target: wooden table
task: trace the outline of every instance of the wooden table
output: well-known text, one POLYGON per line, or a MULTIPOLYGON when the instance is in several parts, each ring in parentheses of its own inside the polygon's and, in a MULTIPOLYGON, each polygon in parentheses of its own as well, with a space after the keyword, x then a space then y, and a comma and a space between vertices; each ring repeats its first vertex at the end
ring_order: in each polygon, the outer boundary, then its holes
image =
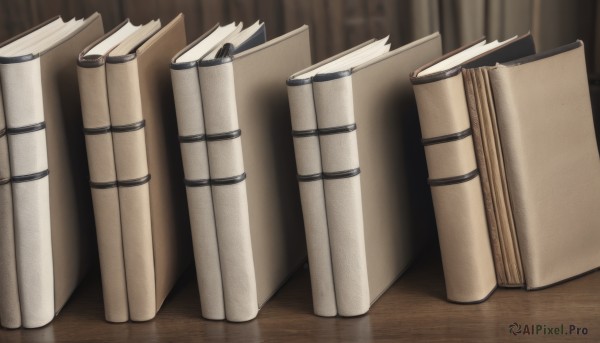
POLYGON ((97 342, 120 341, 145 342, 214 342, 218 341, 235 342, 366 342, 373 341, 484 342, 488 341, 541 342, 587 341, 600 342, 600 272, 592 273, 578 279, 543 290, 530 292, 519 289, 498 289, 487 302, 476 305, 457 305, 446 302, 441 263, 437 247, 432 246, 401 279, 374 304, 369 314, 355 318, 320 318, 312 314, 309 273, 307 269, 300 270, 264 307, 256 320, 240 324, 203 320, 200 316, 199 298, 193 271, 186 273, 153 321, 142 323, 110 324, 104 321, 99 276, 97 270, 88 277, 53 323, 41 329, 27 330, 0 330, 0 342, 97 342), (580 335, 511 335, 508 327, 514 322, 521 325, 544 325, 557 328, 562 324, 567 332, 571 324, 580 328, 580 335), (583 335, 581 331, 585 326, 588 335, 583 335))

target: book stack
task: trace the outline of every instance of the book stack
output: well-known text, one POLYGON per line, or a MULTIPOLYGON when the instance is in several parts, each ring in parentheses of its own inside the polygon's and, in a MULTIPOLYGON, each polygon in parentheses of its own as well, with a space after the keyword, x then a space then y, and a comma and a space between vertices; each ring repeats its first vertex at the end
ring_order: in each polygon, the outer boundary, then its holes
POLYGON ((94 255, 91 207, 87 183, 87 171, 81 133, 81 120, 76 71, 73 59, 81 49, 103 34, 102 18, 97 13, 84 20, 75 19, 65 22, 58 16, 0 45, 0 78, 1 82, 0 127, 0 326, 8 328, 34 328, 47 325, 62 308, 84 275, 94 255))
POLYGON ((356 316, 366 313, 370 307, 396 280, 408 267, 432 231, 427 193, 427 185, 424 176, 424 158, 418 145, 419 141, 416 109, 408 73, 423 62, 441 55, 441 36, 436 33, 391 51, 386 39, 368 42, 291 76, 287 82, 291 111, 298 179, 301 195, 310 267, 314 313, 320 316, 356 316))
POLYGON ((536 55, 531 35, 504 40, 486 43, 483 39, 448 54, 418 69, 411 74, 418 105, 444 268, 448 300, 461 303, 482 302, 497 286, 539 289, 564 281, 600 267, 600 211, 600 164, 588 89, 583 44, 579 41, 536 55))
POLYGON ((191 261, 187 207, 183 191, 181 161, 176 136, 175 114, 168 67, 169 59, 186 44, 183 15, 179 15, 163 28, 158 20, 138 26, 125 22, 83 50, 78 57, 78 73, 85 135, 95 216, 97 239, 99 251, 106 320, 110 322, 145 321, 154 318, 178 278, 191 261))

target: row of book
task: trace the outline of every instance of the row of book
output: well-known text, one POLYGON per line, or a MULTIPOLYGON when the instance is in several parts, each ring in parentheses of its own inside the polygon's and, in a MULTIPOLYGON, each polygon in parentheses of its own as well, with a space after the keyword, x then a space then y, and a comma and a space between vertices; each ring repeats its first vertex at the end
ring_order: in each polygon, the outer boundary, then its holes
POLYGON ((263 305, 308 258, 314 313, 322 317, 362 315, 396 281, 438 231, 449 302, 465 303, 482 302, 497 286, 539 289, 600 267, 600 159, 591 111, 582 41, 537 54, 530 34, 500 42, 481 40, 442 56, 440 35, 436 33, 392 50, 386 39, 372 40, 311 66, 309 32, 306 26, 267 41, 264 23, 217 25, 187 46, 182 14, 163 27, 158 20, 136 26, 127 21, 105 34, 99 13, 82 20, 52 19, 0 45, 0 325, 8 328, 39 327, 49 323, 64 305, 99 252, 106 321, 115 322, 152 320, 183 271, 195 262, 203 318, 241 322, 255 318, 263 305))

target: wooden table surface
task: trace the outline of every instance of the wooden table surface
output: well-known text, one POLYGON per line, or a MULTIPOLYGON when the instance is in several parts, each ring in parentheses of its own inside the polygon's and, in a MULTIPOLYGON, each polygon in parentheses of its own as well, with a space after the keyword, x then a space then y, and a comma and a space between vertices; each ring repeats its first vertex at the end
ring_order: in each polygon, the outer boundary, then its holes
POLYGON ((155 320, 143 323, 110 324, 104 321, 99 277, 97 271, 90 274, 52 324, 40 329, 24 330, 0 330, 0 342, 100 342, 121 341, 144 342, 222 342, 367 342, 371 341, 484 342, 491 341, 542 342, 600 342, 600 272, 592 273, 572 281, 543 290, 530 292, 519 289, 498 289, 487 302, 476 305, 457 305, 446 302, 440 257, 436 247, 432 246, 399 281, 378 300, 367 315, 354 318, 320 318, 312 314, 309 273, 307 269, 300 270, 264 307, 256 320, 240 324, 203 320, 200 316, 199 298, 193 271, 187 272, 167 300, 155 320), (563 327, 567 332, 573 324, 580 328, 580 335, 541 335, 511 335, 508 327, 515 322, 522 326, 539 325, 549 327, 563 327), (587 335, 582 334, 583 328, 587 329, 587 335))

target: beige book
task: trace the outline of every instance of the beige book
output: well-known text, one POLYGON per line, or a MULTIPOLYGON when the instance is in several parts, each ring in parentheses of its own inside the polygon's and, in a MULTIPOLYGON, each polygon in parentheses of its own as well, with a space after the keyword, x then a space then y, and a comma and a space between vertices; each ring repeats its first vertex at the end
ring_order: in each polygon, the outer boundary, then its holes
POLYGON ((200 57, 196 57, 190 62, 180 62, 180 58, 206 41, 212 38, 216 41, 211 44, 205 44, 204 51, 212 50, 216 44, 220 43, 228 33, 226 27, 215 26, 174 56, 171 62, 171 76, 177 116, 177 123, 186 187, 197 279, 200 296, 202 315, 205 319, 218 320, 226 320, 219 255, 219 251, 210 180, 208 155, 199 77, 197 68, 200 57))
MULTIPOLYGON (((299 266, 303 264, 306 256, 297 184, 295 178, 292 143, 288 136, 291 128, 288 114, 285 80, 294 71, 307 67, 310 63, 310 54, 308 28, 302 27, 287 34, 246 50, 237 38, 229 41, 201 61, 198 69, 207 145, 211 188, 220 260, 220 266, 226 319, 230 321, 246 321, 255 318, 259 310, 299 266)), ((258 34, 246 39, 246 43, 265 38, 258 34)))
MULTIPOLYGON (((384 46, 386 39, 374 43, 374 52, 358 58, 352 58, 331 70, 320 70, 313 78, 313 94, 317 120, 324 184, 324 191, 337 313, 341 316, 354 316, 366 313, 370 307, 397 279, 406 269, 431 232, 432 225, 427 225, 427 198, 409 195, 427 193, 426 182, 419 173, 411 173, 406 163, 411 158, 423 162, 418 156, 423 153, 415 149, 411 140, 418 141, 418 137, 413 134, 416 123, 416 115, 409 81, 402 76, 426 60, 439 56, 441 49, 440 34, 433 34, 388 53, 389 46, 384 46)), ((424 168, 417 164, 410 167, 416 170, 424 168)))
POLYGON ((311 285, 314 314, 327 317, 337 315, 337 310, 332 267, 330 245, 323 182, 323 173, 316 115, 313 96, 312 77, 307 74, 315 71, 331 62, 349 54, 372 42, 369 41, 296 73, 287 80, 291 120, 297 171, 306 238, 311 280, 311 285))
POLYGON ((123 322, 129 320, 129 315, 123 244, 122 240, 121 221, 112 134, 107 87, 106 67, 105 63, 109 52, 129 37, 139 32, 142 27, 133 25, 127 20, 84 49, 79 55, 77 68, 87 152, 90 180, 96 227, 96 232, 100 261, 105 317, 108 322, 123 322))
POLYGON ((527 289, 539 289, 570 279, 600 267, 600 213, 597 208, 600 203, 600 160, 590 102, 583 43, 579 41, 552 50, 491 67, 488 72, 506 168, 506 177, 521 254, 527 289))
POLYGON ((0 326, 7 328, 17 328, 21 326, 21 316, 16 265, 16 254, 12 199, 12 189, 10 181, 10 167, 8 143, 6 133, 6 125, 4 113, 4 107, 2 99, 2 93, 0 88, 0 275, 3 275, 0 279, 0 326))
POLYGON ((190 261, 189 230, 187 207, 185 200, 179 148, 171 137, 176 137, 175 117, 168 66, 170 58, 185 45, 185 33, 183 15, 179 15, 161 30, 159 22, 155 21, 143 26, 111 51, 106 59, 106 80, 118 192, 129 318, 133 321, 145 321, 154 318, 176 281, 190 261))
POLYGON ((13 209, 15 253, 21 326, 28 328, 40 327, 49 323, 64 305, 85 273, 92 256, 92 217, 84 149, 82 140, 80 105, 78 101, 76 67, 74 61, 80 50, 103 33, 101 16, 97 13, 84 20, 63 21, 59 18, 48 21, 0 46, 0 76, 8 139, 13 209))
POLYGON ((477 115, 478 110, 489 104, 477 102, 478 86, 471 82, 469 69, 501 62, 528 55, 534 52, 533 41, 530 34, 500 42, 496 41, 487 43, 482 39, 462 48, 449 53, 419 68, 411 74, 418 106, 423 142, 425 149, 445 276, 447 297, 449 301, 461 303, 473 303, 485 300, 498 285, 513 287, 522 285, 524 281, 519 255, 518 243, 514 238, 514 226, 511 221, 509 199, 503 196, 500 178, 502 169, 497 155, 486 154, 485 151, 498 151, 496 145, 490 146, 494 140, 492 127, 477 115))
POLYGON ((265 42, 265 25, 258 22, 242 30, 243 23, 233 23, 223 26, 217 25, 204 35, 193 42, 173 57, 171 64, 171 74, 177 112, 178 126, 187 192, 199 292, 203 317, 212 320, 221 320, 226 319, 223 283, 221 275, 221 265, 211 185, 208 156, 208 147, 198 71, 199 62, 208 56, 214 56, 225 43, 235 43, 235 52, 239 52, 265 42))

